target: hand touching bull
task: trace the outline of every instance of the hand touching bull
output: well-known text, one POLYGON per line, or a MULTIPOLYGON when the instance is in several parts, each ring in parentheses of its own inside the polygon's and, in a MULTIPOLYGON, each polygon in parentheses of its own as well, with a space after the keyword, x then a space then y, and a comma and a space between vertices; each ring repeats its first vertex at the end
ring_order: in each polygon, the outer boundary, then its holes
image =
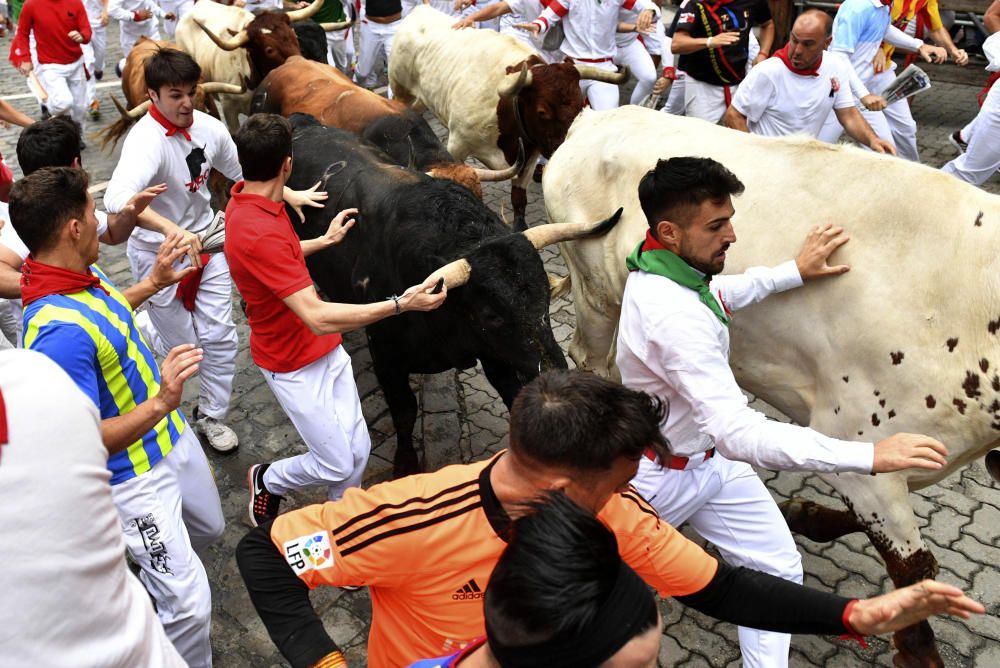
MULTIPOLYGON (((938 470, 946 464, 947 448, 937 440, 924 435, 905 433, 898 433, 875 443, 872 473, 883 473, 915 468, 938 470)), ((839 248, 848 242, 850 238, 841 227, 828 223, 813 227, 808 234, 801 250, 795 260, 802 280, 807 281, 844 274, 851 269, 847 264, 829 265, 829 258, 839 248)))

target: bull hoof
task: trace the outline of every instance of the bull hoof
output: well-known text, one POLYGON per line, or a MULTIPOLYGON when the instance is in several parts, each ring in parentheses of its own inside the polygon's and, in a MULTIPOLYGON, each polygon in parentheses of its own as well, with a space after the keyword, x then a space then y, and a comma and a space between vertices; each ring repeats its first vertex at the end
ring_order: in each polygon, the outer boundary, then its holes
POLYGON ((896 668, 944 668, 944 663, 937 650, 933 632, 927 621, 902 629, 894 634, 893 643, 898 651, 893 658, 893 663, 896 668))
POLYGON ((513 229, 516 232, 522 232, 528 229, 526 218, 524 214, 516 214, 514 218, 513 229))
POLYGON ((420 463, 416 452, 412 450, 408 451, 398 451, 395 453, 393 476, 396 479, 423 472, 423 468, 420 463))
POLYGON ((908 653, 898 652, 893 656, 893 665, 897 668, 944 668, 944 663, 935 648, 932 656, 916 656, 908 653))

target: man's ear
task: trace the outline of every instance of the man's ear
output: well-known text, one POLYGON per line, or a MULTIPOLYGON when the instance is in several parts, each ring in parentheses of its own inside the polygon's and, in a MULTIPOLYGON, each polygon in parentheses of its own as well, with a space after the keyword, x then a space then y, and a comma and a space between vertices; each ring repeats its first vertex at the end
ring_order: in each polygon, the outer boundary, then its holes
POLYGON ((63 230, 63 234, 67 235, 74 243, 79 242, 83 235, 84 228, 84 224, 81 219, 74 217, 69 220, 64 226, 63 230))
POLYGON ((661 244, 668 247, 673 246, 677 247, 680 243, 679 234, 680 227, 676 224, 666 220, 661 220, 656 225, 655 234, 661 244))

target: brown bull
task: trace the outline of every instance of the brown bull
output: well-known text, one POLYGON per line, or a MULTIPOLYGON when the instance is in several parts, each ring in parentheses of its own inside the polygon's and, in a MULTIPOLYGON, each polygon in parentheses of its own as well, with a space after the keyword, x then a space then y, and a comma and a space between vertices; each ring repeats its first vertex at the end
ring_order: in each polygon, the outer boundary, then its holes
POLYGON ((354 83, 336 68, 294 56, 269 73, 257 88, 251 107, 251 113, 276 113, 287 117, 295 113, 304 113, 315 117, 321 124, 363 135, 381 147, 399 164, 412 167, 435 177, 450 179, 466 187, 481 198, 480 182, 506 180, 517 174, 517 166, 503 170, 478 169, 455 160, 447 151, 426 122, 401 102, 385 98, 354 83), (367 130, 378 125, 378 130, 369 134, 367 130))
MULTIPOLYGON (((292 26, 292 21, 301 21, 309 18, 321 8, 324 0, 315 0, 308 6, 299 10, 288 12, 267 11, 257 15, 244 29, 230 36, 218 35, 197 18, 195 22, 218 47, 226 51, 233 51, 245 48, 253 71, 250 78, 250 87, 254 87, 274 69, 282 65, 289 58, 303 55, 299 40, 292 26)), ((338 23, 319 23, 320 27, 327 32, 346 29, 353 25, 353 20, 338 23)))

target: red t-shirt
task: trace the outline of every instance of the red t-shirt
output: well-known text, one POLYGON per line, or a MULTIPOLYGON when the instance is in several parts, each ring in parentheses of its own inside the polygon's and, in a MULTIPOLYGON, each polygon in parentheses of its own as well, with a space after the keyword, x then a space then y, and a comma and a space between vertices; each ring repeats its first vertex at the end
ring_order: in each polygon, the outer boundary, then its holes
POLYGON ((246 303, 246 312, 251 332, 250 347, 254 362, 264 370, 282 373, 298 370, 322 357, 341 344, 341 334, 314 335, 308 327, 282 300, 292 294, 314 285, 306 267, 299 240, 285 211, 284 204, 260 196, 241 193, 245 182, 239 181, 232 189, 232 196, 225 213, 226 229, 224 251, 232 278, 246 303))
POLYGON ((73 64, 83 56, 81 46, 70 39, 68 33, 75 30, 81 33, 86 44, 90 41, 92 33, 87 14, 80 0, 27 0, 23 6, 19 17, 17 34, 11 44, 10 61, 16 66, 25 61, 30 62, 29 35, 34 30, 38 60, 38 64, 73 64))

